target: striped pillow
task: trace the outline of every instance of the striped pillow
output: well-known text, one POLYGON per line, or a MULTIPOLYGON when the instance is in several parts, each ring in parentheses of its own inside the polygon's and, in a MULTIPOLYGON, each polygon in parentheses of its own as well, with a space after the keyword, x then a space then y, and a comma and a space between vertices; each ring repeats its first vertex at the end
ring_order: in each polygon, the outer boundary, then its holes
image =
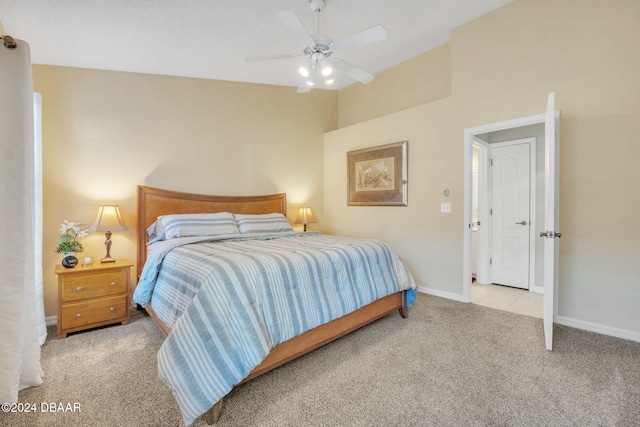
POLYGON ((179 237, 200 236, 213 236, 229 234, 240 234, 234 218, 233 214, 226 212, 218 213, 188 214, 177 214, 160 216, 158 219, 162 224, 164 228, 164 237, 166 240, 179 237))
POLYGON ((164 228, 160 220, 156 220, 147 230, 149 240, 148 244, 155 243, 156 241, 165 240, 164 233, 164 228))
POLYGON ((269 214, 234 214, 240 234, 256 232, 280 232, 293 231, 291 226, 284 215, 280 213, 273 213, 269 214))

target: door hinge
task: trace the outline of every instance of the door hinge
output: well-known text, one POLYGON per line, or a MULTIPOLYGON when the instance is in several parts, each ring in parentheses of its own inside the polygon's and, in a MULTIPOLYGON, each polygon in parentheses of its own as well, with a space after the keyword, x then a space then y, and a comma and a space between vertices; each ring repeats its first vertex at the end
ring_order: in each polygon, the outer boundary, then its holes
POLYGON ((490 159, 490 166, 493 166, 493 159, 490 159))
POLYGON ((490 258, 489 263, 491 266, 492 264, 492 258, 490 258))
POLYGON ((490 209, 490 215, 492 215, 492 209, 490 209))

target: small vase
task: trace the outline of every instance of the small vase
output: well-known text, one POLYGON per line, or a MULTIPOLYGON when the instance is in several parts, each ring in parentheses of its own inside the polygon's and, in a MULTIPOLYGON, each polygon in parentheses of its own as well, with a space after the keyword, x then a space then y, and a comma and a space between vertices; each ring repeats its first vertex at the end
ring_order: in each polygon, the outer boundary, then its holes
POLYGON ((62 266, 66 268, 74 268, 78 263, 78 259, 75 255, 75 252, 69 252, 62 254, 65 256, 62 260, 62 266))

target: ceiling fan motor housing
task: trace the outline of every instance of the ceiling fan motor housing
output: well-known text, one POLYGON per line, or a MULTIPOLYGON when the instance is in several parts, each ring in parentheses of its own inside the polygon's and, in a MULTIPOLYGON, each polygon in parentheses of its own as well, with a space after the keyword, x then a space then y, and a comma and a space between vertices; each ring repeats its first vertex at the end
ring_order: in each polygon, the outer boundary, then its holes
POLYGON ((332 41, 329 37, 321 34, 314 34, 313 37, 315 43, 311 46, 307 46, 304 50, 304 54, 308 56, 311 59, 321 59, 320 56, 324 58, 329 57, 332 53, 331 47, 332 41))

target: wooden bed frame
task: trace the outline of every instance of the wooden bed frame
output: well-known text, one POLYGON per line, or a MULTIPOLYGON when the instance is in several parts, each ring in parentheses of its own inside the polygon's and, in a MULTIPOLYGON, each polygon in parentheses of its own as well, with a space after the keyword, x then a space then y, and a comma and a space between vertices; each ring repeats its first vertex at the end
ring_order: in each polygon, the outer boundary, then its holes
MULTIPOLYGON (((146 260, 148 238, 146 230, 161 215, 185 213, 203 213, 226 212, 254 214, 279 212, 286 215, 286 197, 285 193, 257 196, 216 196, 185 193, 142 186, 138 186, 137 196, 138 210, 137 233, 137 275, 138 280, 146 260)), ((405 292, 403 291, 385 297, 342 317, 308 331, 274 347, 265 360, 252 371, 240 384, 246 382, 378 319, 398 309, 403 318, 408 317, 405 292)), ((217 422, 222 409, 223 399, 220 399, 206 414, 206 419, 209 424, 217 422)), ((166 336, 172 331, 157 317, 149 305, 146 310, 166 336)))

